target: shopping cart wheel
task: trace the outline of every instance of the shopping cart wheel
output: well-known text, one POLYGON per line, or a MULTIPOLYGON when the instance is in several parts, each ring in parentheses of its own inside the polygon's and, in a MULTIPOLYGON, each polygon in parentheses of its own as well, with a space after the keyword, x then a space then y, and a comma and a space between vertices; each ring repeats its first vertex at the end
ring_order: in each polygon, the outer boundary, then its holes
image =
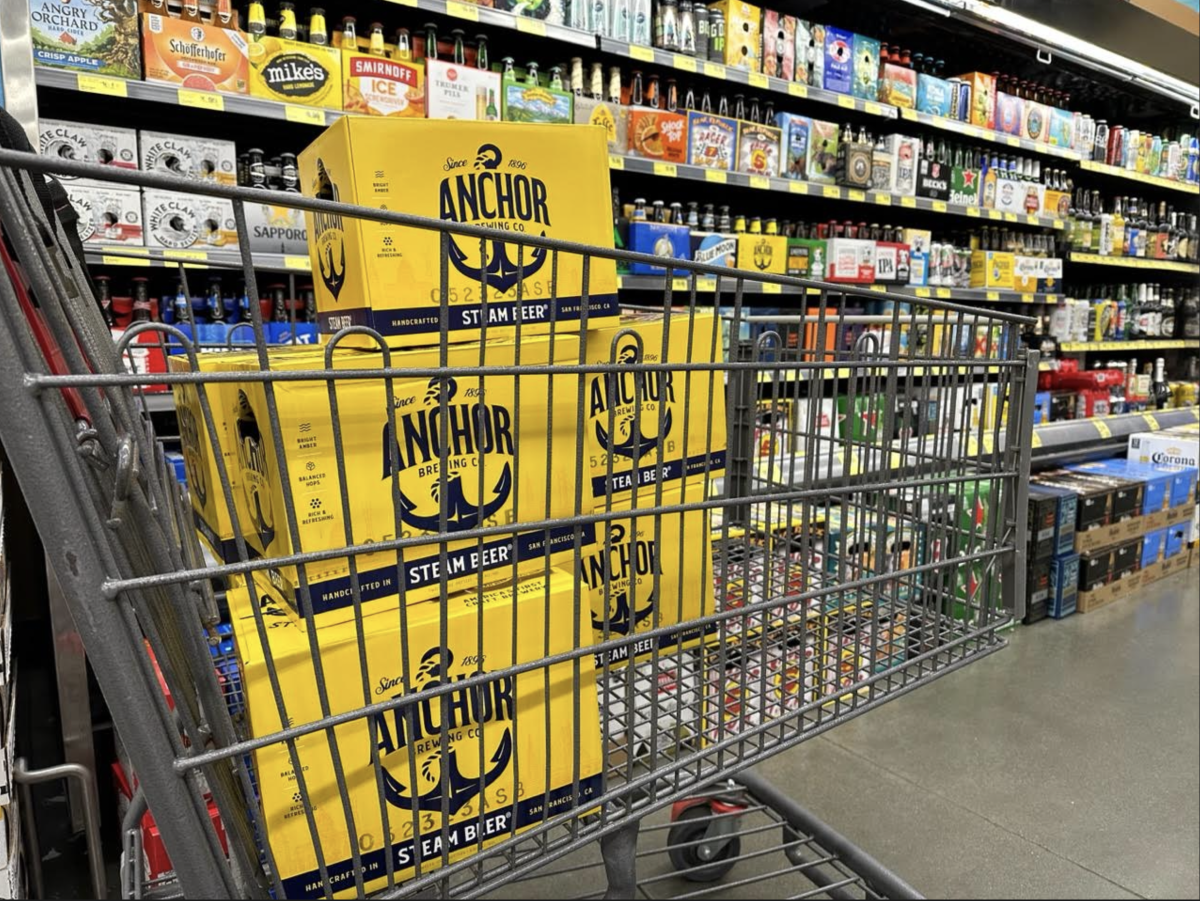
POLYGON ((690 807, 680 812, 668 834, 668 851, 671 863, 684 879, 696 882, 714 882, 724 877, 735 865, 740 854, 740 837, 730 829, 736 829, 737 818, 729 816, 714 816, 714 812, 706 805, 690 807))

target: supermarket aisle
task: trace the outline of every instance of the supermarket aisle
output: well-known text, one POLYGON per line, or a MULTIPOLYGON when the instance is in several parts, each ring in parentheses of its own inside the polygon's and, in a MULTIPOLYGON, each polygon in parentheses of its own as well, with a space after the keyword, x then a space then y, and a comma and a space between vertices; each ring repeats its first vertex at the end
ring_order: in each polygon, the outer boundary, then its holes
POLYGON ((930 897, 1197 897, 1200 835, 1196 815, 1200 778, 1200 572, 1192 569, 1152 585, 1137 601, 1016 630, 1009 648, 770 761, 761 771, 930 897))

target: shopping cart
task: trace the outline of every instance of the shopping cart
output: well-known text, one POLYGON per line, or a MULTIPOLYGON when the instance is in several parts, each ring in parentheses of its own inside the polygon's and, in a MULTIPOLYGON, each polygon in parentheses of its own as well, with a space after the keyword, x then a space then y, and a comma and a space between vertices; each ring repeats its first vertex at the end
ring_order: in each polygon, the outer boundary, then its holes
MULTIPOLYGON (((33 189, 41 173, 57 172, 230 199, 240 234, 256 192, 0 152, 0 228, 3 240, 0 431, 136 775, 174 866, 173 879, 146 884, 132 826, 123 863, 124 894, 231 897, 383 892, 390 896, 522 894, 534 878, 566 879, 575 891, 586 866, 602 865, 610 897, 723 894, 742 886, 792 896, 875 897, 916 895, 899 878, 754 774, 751 765, 1001 648, 1023 587, 1024 508, 1036 356, 1020 346, 1023 317, 820 282, 669 260, 657 310, 687 342, 687 358, 662 362, 642 339, 589 363, 576 324, 549 338, 571 340, 575 358, 540 363, 444 365, 452 351, 442 315, 440 367, 394 366, 379 342, 372 365, 336 367, 332 349, 293 370, 266 353, 261 312, 253 308, 254 371, 126 372, 125 346, 146 331, 198 362, 186 334, 165 323, 137 323, 114 346, 83 273, 33 189), (565 412, 572 457, 510 461, 517 472, 549 471, 573 499, 569 515, 488 520, 449 521, 465 496, 486 496, 482 450, 474 490, 439 466, 433 529, 379 541, 356 539, 339 411, 351 385, 382 386, 393 437, 396 387, 406 378, 429 382, 424 403, 441 413, 440 463, 448 459, 450 384, 535 393, 563 378, 572 391, 565 412), (255 556, 241 531, 227 462, 217 453, 218 485, 237 527, 228 561, 206 566, 189 508, 150 425, 139 387, 155 382, 196 388, 206 436, 219 443, 211 398, 224 384, 260 385, 269 411, 261 426, 282 447, 276 398, 286 385, 322 385, 312 418, 332 424, 345 541, 311 551, 300 545, 300 499, 282 492, 290 554, 255 556), (380 699, 366 641, 380 623, 356 558, 386 552, 401 584, 406 560, 432 548, 443 572, 456 547, 566 534, 568 603, 552 606, 548 551, 539 615, 520 619, 510 594, 512 651, 485 670, 482 650, 457 681, 446 680, 451 593, 443 580, 430 601, 390 606, 402 659, 409 619, 431 610, 439 646, 404 662, 399 693, 380 699), (294 717, 298 681, 275 666, 270 574, 295 567, 297 617, 313 616, 322 567, 346 564, 346 615, 357 666, 325 669, 327 630, 306 628, 305 693, 320 710, 294 717), (659 481, 635 487, 625 509, 613 499, 618 452, 585 460, 587 391, 633 384, 623 423, 612 406, 594 425, 630 458, 665 471, 667 404, 644 416, 666 378, 685 389, 670 429, 701 447, 685 476, 693 492, 670 496, 659 481), (618 595, 606 581, 590 596, 582 574, 587 553, 635 553, 620 530, 642 529, 671 554, 618 595), (491 702, 492 719, 532 677, 546 687, 541 707, 506 725, 500 746, 486 723, 448 752, 453 711, 491 702), (254 674, 212 650, 222 612, 213 581, 239 585, 251 600, 240 638, 263 653, 254 674), (431 755, 399 767, 384 759, 423 728, 431 755), (291 796, 289 844, 264 799, 284 781, 291 796), (536 759, 514 775, 512 797, 494 793, 490 772, 536 759), (793 307, 755 315, 757 294, 786 292, 793 307), (719 327, 703 333, 704 298, 720 298, 719 327), (566 616, 569 644, 550 648, 551 618, 566 616), (211 827, 208 798, 219 808, 225 841, 211 827), (522 643, 518 626, 542 621, 534 641, 522 643), (760 858, 780 854, 784 869, 762 872, 760 858), (297 880, 290 860, 299 854, 313 863, 297 880), (569 774, 553 792, 551 766, 569 774), (686 593, 681 574, 703 574, 686 593), (585 485, 605 486, 593 504, 585 485)), ((278 200, 296 208, 437 232, 446 287, 449 248, 495 239, 490 230, 287 194, 278 200)), ((608 262, 665 264, 649 256, 511 234, 507 238, 519 272, 533 253, 582 258, 585 273, 608 262)), ((470 629, 480 650, 486 645, 482 573, 470 629)), ((243 250, 240 269, 252 297, 258 296, 253 258, 243 250)), ((380 489, 400 497, 395 464, 380 489)))

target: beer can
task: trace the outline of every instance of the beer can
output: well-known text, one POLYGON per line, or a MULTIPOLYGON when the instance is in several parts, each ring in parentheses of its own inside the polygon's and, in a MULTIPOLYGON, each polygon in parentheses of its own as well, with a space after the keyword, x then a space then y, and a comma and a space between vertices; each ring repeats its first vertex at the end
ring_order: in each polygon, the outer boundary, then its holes
POLYGON ((1104 162, 1109 165, 1119 167, 1124 167, 1124 153, 1125 131, 1124 127, 1120 125, 1113 125, 1110 130, 1104 162))
POLYGON ((1090 155, 1095 141, 1096 131, 1096 123, 1089 114, 1078 114, 1078 120, 1075 132, 1075 142, 1072 148, 1085 155, 1090 155))
POLYGON ((1123 154, 1120 160, 1116 161, 1114 165, 1121 166, 1129 171, 1136 168, 1137 160, 1141 144, 1141 132, 1137 129, 1125 129, 1123 145, 1123 154))
MULTIPOLYGON (((1109 148, 1111 139, 1111 133, 1105 120, 1098 120, 1095 125, 1094 135, 1090 153, 1090 159, 1095 162, 1108 163, 1110 158, 1109 148)), ((1086 152, 1087 148, 1081 148, 1086 152)))

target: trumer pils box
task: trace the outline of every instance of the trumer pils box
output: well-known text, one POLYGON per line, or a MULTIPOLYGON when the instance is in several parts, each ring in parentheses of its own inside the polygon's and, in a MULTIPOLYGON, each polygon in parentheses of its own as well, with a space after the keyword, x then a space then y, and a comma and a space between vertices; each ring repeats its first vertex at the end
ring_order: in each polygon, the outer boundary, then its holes
MULTIPOLYGON (((394 610, 364 620, 367 696, 363 691, 357 626, 350 621, 320 632, 320 659, 324 672, 355 676, 327 680, 328 709, 335 714, 388 700, 398 705, 336 727, 335 733, 357 835, 349 833, 336 781, 328 736, 320 729, 297 739, 294 745, 314 812, 333 896, 345 897, 356 893, 351 842, 360 849, 364 891, 371 892, 386 885, 388 854, 398 881, 410 879, 418 859, 424 873, 442 865, 444 849, 452 862, 564 811, 587 808, 604 791, 596 682, 585 675, 575 688, 575 663, 567 661, 513 675, 489 675, 514 665, 572 650, 588 637, 574 635, 574 577, 553 569, 549 574, 498 587, 450 596, 446 604, 422 603, 408 608, 405 633, 394 610), (443 697, 403 700, 419 690, 483 677, 443 697), (384 831, 383 809, 387 808, 391 837, 384 831)), ((284 704, 276 704, 255 619, 235 617, 234 630, 252 736, 267 736, 287 725, 310 723, 322 717, 308 635, 295 619, 275 616, 266 632, 284 704)), ((275 743, 253 752, 264 828, 287 897, 318 898, 326 895, 287 744, 275 743)))
MULTIPOLYGON (((309 195, 493 229, 498 237, 487 240, 450 235, 447 241, 449 328, 452 340, 476 337, 485 322, 490 339, 515 335, 518 321, 522 336, 548 332, 553 319, 559 331, 578 326, 583 306, 583 257, 505 242, 504 234, 544 236, 612 248, 612 217, 606 132, 597 126, 552 129, 526 124, 360 117, 343 117, 299 156, 302 186, 309 195)), ((442 232, 323 214, 307 214, 320 331, 329 334, 351 325, 369 326, 403 347, 440 341, 442 232)), ((612 261, 589 259, 587 318, 591 326, 616 315, 616 271, 612 261)), ((369 336, 348 336, 344 345, 375 346, 369 336)))

